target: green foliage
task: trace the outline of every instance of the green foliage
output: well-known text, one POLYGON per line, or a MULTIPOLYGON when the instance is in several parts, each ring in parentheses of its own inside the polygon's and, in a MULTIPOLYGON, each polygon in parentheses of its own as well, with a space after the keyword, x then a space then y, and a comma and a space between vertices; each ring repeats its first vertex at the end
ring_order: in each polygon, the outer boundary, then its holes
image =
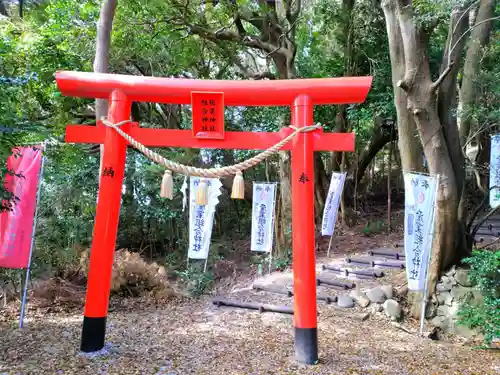
POLYGON ((188 268, 182 271, 176 271, 175 274, 180 277, 187 286, 187 289, 190 295, 194 297, 198 297, 206 293, 209 288, 213 285, 213 276, 212 271, 208 270, 204 272, 197 267, 190 265, 188 268))
POLYGON ((473 329, 477 329, 484 334, 484 345, 488 346, 494 338, 500 338, 500 251, 480 250, 475 250, 471 257, 464 259, 464 263, 470 264, 469 278, 472 283, 481 293, 484 298, 484 303, 478 305, 472 301, 464 301, 458 313, 459 319, 459 323, 473 329))
POLYGON ((366 223, 364 227, 363 228, 362 233, 366 236, 370 236, 381 233, 386 230, 386 223, 383 221, 379 220, 378 221, 370 222, 366 223))
POLYGON ((288 248, 283 251, 283 255, 280 257, 274 260, 274 269, 276 270, 283 271, 292 266, 292 249, 288 248))
MULTIPOLYGON (((54 77, 56 70, 92 71, 98 20, 101 2, 97 0, 51 0, 30 6, 23 19, 0 19, 0 130, 0 148, 0 175, 6 176, 5 162, 13 146, 50 139, 62 142, 65 124, 70 123, 94 123, 93 100, 65 97, 58 92, 54 77)), ((268 37, 256 25, 259 17, 269 17, 272 12, 267 6, 255 1, 222 2, 215 7, 203 7, 197 2, 153 0, 132 0, 119 2, 113 25, 109 70, 114 73, 144 76, 187 77, 203 79, 247 79, 244 64, 250 73, 261 71, 277 72, 271 54, 253 47, 248 41, 230 36, 225 39, 216 39, 223 31, 238 32, 234 14, 250 15, 244 22, 247 34, 262 38, 268 37), (208 34, 194 32, 192 25, 203 28, 208 34)), ((380 10, 374 11, 372 1, 355 1, 351 17, 343 11, 341 2, 319 0, 312 6, 304 6, 292 30, 287 31, 284 36, 295 34, 296 49, 294 67, 298 77, 339 77, 344 75, 373 76, 373 84, 365 103, 345 106, 315 106, 314 121, 326 124, 325 131, 334 131, 338 123, 336 117, 340 108, 347 110, 347 118, 355 133, 358 150, 366 146, 373 134, 374 116, 396 119, 391 81, 391 67, 384 19, 380 10), (350 42, 351 55, 345 47, 350 42)), ((98 185, 99 154, 89 152, 88 147, 59 144, 49 147, 41 198, 34 265, 35 272, 62 267, 76 261, 78 251, 91 245, 98 185)), ((170 268, 181 272, 181 277, 194 280, 192 289, 202 293, 210 282, 196 270, 183 270, 188 239, 187 212, 182 212, 182 196, 179 191, 185 176, 174 175, 175 196, 172 201, 159 198, 159 185, 164 170, 129 148, 125 173, 117 246, 137 250, 145 257, 164 259, 170 268)), ((288 107, 246 108, 230 107, 225 110, 226 129, 234 131, 277 131, 291 120, 288 107)), ((498 124, 498 29, 482 61, 481 85, 481 107, 474 116, 478 123, 498 124)), ((225 190, 219 202, 212 238, 214 242, 230 241, 250 235, 250 207, 247 203, 231 201, 225 190)), ((172 128, 189 129, 191 125, 191 106, 142 103, 134 105, 133 117, 145 128, 172 128)), ((162 149, 157 151, 167 158, 186 164, 207 167, 229 165, 254 155, 255 151, 192 150, 162 149)), ((454 2, 425 0, 412 3, 424 24, 447 17, 454 2)), ((447 22, 440 22, 430 42, 431 69, 437 72, 447 32, 447 22)), ((244 173, 247 181, 279 180, 279 165, 276 157, 269 160, 267 174, 264 163, 244 173)), ((292 263, 289 243, 275 266, 283 270, 292 263)), ((364 229, 367 236, 385 229, 385 225, 370 222, 364 229)), ((289 30, 284 13, 278 12, 282 30, 289 30)), ((0 197, 15 202, 11 192, 0 190, 0 197)), ((284 236, 290 239, 292 230, 288 227, 284 236)), ((230 252, 225 246, 219 253, 223 256, 230 252)))

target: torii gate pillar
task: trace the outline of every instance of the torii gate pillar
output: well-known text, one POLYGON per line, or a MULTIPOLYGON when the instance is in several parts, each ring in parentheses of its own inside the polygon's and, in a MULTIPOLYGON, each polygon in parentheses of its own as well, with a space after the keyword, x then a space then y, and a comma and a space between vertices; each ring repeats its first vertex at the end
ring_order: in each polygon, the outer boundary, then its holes
MULTIPOLYGON (((223 98, 224 105, 239 106, 291 106, 292 124, 297 127, 313 125, 313 106, 320 104, 339 104, 360 103, 364 101, 371 85, 371 77, 355 77, 266 81, 231 81, 176 79, 76 72, 56 72, 56 80, 62 94, 78 97, 108 99, 109 105, 108 119, 114 123, 129 119, 132 101, 154 102, 176 104, 193 104, 192 98, 200 94, 223 98)), ((302 363, 313 364, 318 362, 314 208, 314 151, 354 151, 354 133, 324 133, 321 129, 299 134, 281 149, 292 151, 292 227, 295 347, 297 360, 302 363)), ((81 349, 87 353, 102 349, 104 345, 113 258, 117 231, 127 143, 113 129, 103 126, 99 121, 97 126, 71 125, 67 127, 66 142, 104 144, 104 154, 91 250, 81 349)), ((292 132, 290 128, 275 132, 225 132, 222 128, 214 137, 206 137, 190 130, 142 129, 135 123, 129 123, 122 129, 146 147, 174 147, 263 150, 277 143, 292 132)))

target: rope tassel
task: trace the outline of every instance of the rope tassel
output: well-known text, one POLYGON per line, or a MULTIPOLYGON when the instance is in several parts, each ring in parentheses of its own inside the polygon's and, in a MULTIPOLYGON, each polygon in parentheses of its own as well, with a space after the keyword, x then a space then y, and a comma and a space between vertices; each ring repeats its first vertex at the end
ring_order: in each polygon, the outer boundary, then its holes
POLYGON ((233 181, 231 198, 234 199, 244 199, 244 192, 245 188, 244 183, 244 179, 241 171, 240 171, 238 172, 237 172, 233 181))
POLYGON ((196 204, 204 206, 208 204, 208 184, 207 180, 200 180, 196 192, 196 204))
POLYGON ((166 170, 163 176, 161 186, 160 193, 160 197, 162 198, 166 198, 172 200, 173 198, 173 182, 172 171, 168 170, 166 170))

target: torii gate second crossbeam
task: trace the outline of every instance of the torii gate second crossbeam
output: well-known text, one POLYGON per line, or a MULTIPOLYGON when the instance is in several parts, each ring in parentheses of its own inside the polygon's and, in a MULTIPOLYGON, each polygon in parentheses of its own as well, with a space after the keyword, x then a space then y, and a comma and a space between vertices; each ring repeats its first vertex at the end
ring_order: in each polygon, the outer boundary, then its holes
MULTIPOLYGON (((108 120, 114 123, 130 119, 132 101, 193 105, 193 130, 141 129, 136 122, 123 125, 122 129, 145 146, 156 147, 171 147, 264 150, 290 135, 291 129, 283 129, 279 132, 224 132, 223 116, 224 106, 291 106, 291 123, 297 128, 313 125, 313 106, 320 104, 347 104, 364 102, 371 85, 371 77, 356 77, 259 81, 234 81, 179 79, 61 71, 56 73, 56 81, 62 94, 75 97, 107 99, 109 103, 108 120)), ((323 133, 321 129, 299 134, 282 149, 292 151, 292 234, 295 346, 297 361, 312 365, 318 361, 315 254, 314 179, 314 151, 354 151, 354 133, 323 133)), ((102 349, 104 345, 113 258, 115 248, 126 155, 127 143, 115 130, 98 122, 98 126, 69 125, 66 130, 66 142, 104 144, 103 166, 101 175, 91 251, 81 345, 81 351, 90 352, 102 349)))

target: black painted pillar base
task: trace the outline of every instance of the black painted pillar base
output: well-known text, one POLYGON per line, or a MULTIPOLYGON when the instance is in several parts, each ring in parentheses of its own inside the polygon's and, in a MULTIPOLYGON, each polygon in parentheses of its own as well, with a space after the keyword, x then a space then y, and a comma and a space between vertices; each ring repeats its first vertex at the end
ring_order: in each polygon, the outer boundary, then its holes
POLYGON ((92 317, 88 317, 84 316, 80 349, 84 352, 93 352, 101 350, 104 346, 105 341, 106 317, 98 318, 92 317))
POLYGON ((318 363, 318 349, 317 328, 299 328, 295 327, 295 346, 296 358, 300 363, 313 365, 318 363))

